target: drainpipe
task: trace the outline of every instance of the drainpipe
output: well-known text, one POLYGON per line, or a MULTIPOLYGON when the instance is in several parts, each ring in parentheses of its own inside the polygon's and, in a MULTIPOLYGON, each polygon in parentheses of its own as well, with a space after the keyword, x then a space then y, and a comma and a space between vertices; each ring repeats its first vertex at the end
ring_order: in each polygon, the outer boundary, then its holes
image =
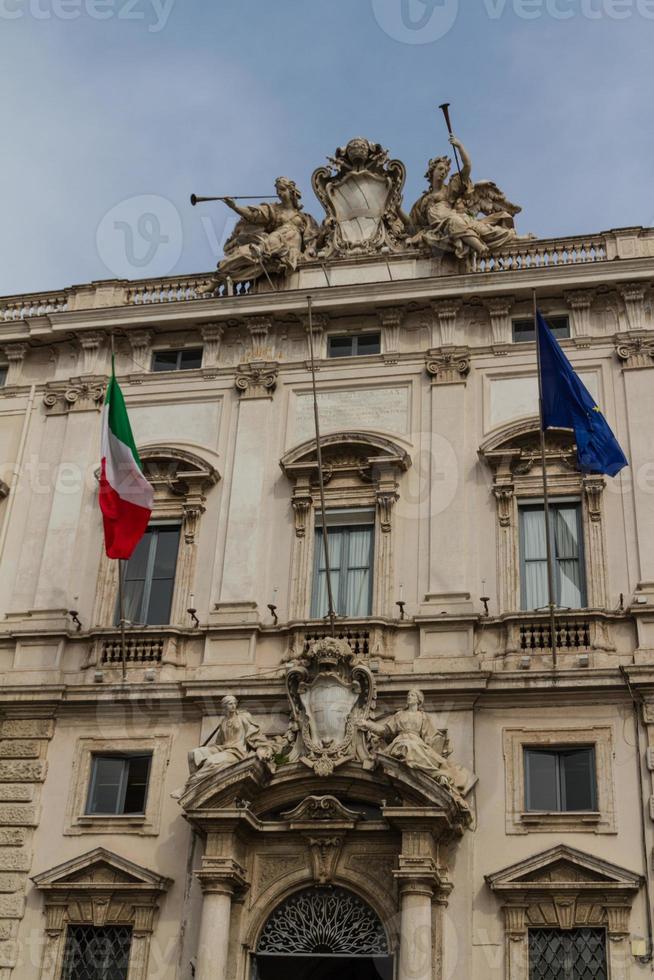
POLYGON ((625 667, 620 664, 619 668, 629 692, 632 703, 636 736, 636 762, 638 783, 640 798, 640 819, 641 841, 645 873, 645 888, 647 931, 647 955, 636 958, 642 963, 652 963, 653 955, 653 934, 650 877, 649 873, 650 865, 650 858, 647 845, 645 812, 648 804, 649 795, 643 783, 642 768, 640 710, 644 703, 641 695, 637 695, 634 691, 629 680, 625 667))

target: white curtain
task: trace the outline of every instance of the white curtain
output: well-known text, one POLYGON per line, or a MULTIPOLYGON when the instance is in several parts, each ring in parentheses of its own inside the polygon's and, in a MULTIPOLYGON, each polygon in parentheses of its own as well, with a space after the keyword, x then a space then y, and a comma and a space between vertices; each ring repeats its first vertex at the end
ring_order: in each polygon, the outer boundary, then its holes
MULTIPOLYGON (((580 555, 578 504, 557 504, 550 507, 553 553, 555 568, 556 605, 578 609, 584 605, 585 599, 583 591, 580 555)), ((547 559, 544 509, 524 508, 521 512, 521 548, 523 571, 523 609, 543 608, 548 602, 547 559)))
POLYGON ((578 510, 575 505, 560 505, 553 513, 555 552, 557 562, 559 595, 558 601, 561 606, 579 609, 582 605, 582 593, 581 572, 579 550, 579 533, 578 510))
MULTIPOLYGON (((321 618, 327 615, 329 606, 325 558, 322 527, 316 530, 315 545, 317 558, 315 563, 316 573, 311 613, 313 618, 321 618)), ((339 529, 328 529, 328 542, 332 589, 337 613, 339 613, 338 604, 341 570, 341 559, 343 548, 343 532, 339 529)))
POLYGON ((521 514, 522 524, 523 585, 524 589, 522 605, 524 609, 536 609, 547 605, 548 599, 547 561, 546 541, 543 510, 524 509, 521 514))
MULTIPOLYGON (((370 615, 371 550, 373 525, 362 528, 328 528, 329 555, 333 596, 337 614, 352 617, 365 617, 370 615)), ((322 529, 316 529, 315 547, 316 552, 314 585, 311 612, 312 618, 322 618, 328 613, 328 597, 322 529)))
POLYGON ((345 606, 345 615, 353 617, 364 617, 370 615, 370 556, 372 527, 349 530, 348 537, 348 567, 346 580, 344 584, 345 588, 344 602, 345 606))

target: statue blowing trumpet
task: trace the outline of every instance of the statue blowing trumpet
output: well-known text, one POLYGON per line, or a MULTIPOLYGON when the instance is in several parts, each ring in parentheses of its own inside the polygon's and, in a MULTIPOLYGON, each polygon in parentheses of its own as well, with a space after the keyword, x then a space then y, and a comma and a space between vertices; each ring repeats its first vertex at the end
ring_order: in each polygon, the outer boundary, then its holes
POLYGON ((199 203, 214 201, 239 200, 248 199, 260 200, 271 199, 277 199, 277 195, 235 195, 208 197, 209 196, 198 196, 192 193, 190 197, 190 202, 192 206, 196 206, 199 203))

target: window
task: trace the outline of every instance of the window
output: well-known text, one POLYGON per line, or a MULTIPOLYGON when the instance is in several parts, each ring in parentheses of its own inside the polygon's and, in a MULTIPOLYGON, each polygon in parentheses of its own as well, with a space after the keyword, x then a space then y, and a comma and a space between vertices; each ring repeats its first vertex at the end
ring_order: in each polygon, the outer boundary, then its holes
MULTIPOLYGON (((513 343, 535 342, 534 322, 533 318, 526 318, 513 320, 513 343)), ((548 316, 545 318, 548 325, 557 339, 565 339, 570 337, 570 332, 569 317, 566 315, 559 315, 555 316, 548 316)))
POLYGON ((67 930, 62 973, 62 980, 127 980, 132 933, 130 926, 110 926, 98 927, 86 925, 69 925, 67 930))
POLYGON ((135 755, 129 754, 93 755, 92 760, 91 778, 86 810, 87 815, 124 815, 145 813, 145 808, 152 754, 135 755))
POLYGON ((182 349, 164 350, 154 351, 152 359, 152 371, 157 372, 188 370, 200 368, 202 364, 202 358, 203 352, 202 348, 186 348, 182 349))
POLYGON ((568 930, 548 929, 529 929, 529 980, 607 980, 606 935, 603 929, 580 928, 568 930))
POLYGON ((5 386, 7 378, 8 371, 8 367, 5 365, 0 365, 0 387, 5 386))
MULTIPOLYGON (((550 504, 550 531, 555 583, 555 601, 559 607, 577 609, 584 608, 586 604, 586 592, 583 559, 581 519, 581 510, 579 502, 559 502, 550 504)), ((541 502, 534 504, 524 504, 519 507, 520 521, 521 608, 525 610, 541 609, 548 603, 548 586, 544 506, 541 502)))
POLYGON ((595 752, 593 746, 574 746, 576 747, 543 749, 525 747, 524 752, 525 778, 525 810, 530 811, 564 812, 597 811, 597 799, 595 773, 595 752))
POLYGON ((332 358, 340 357, 374 355, 380 353, 380 333, 364 333, 351 335, 332 336, 328 337, 328 356, 332 358))
MULTIPOLYGON (((161 625, 169 623, 180 535, 180 525, 170 525, 150 526, 127 563, 124 574, 124 599, 125 617, 132 625, 161 625)), ((116 623, 121 618, 117 608, 116 623)))
MULTIPOLYGON (((374 511, 344 510, 327 513, 327 526, 332 589, 337 615, 351 617, 366 617, 371 614, 372 594, 372 574, 374 511)), ((314 572, 311 611, 312 618, 322 618, 328 613, 328 597, 321 515, 317 515, 315 541, 314 572)))

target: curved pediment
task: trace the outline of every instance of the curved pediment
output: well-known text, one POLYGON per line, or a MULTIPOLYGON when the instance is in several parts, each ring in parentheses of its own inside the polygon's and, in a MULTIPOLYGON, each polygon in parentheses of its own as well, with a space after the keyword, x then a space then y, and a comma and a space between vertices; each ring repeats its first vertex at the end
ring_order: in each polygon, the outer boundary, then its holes
POLYGON ((184 448, 169 446, 155 445, 140 449, 139 454, 146 475, 155 488, 159 485, 167 488, 173 492, 182 495, 188 493, 190 488, 205 491, 218 482, 221 477, 213 465, 196 453, 184 448))
MULTIPOLYGON (((538 420, 530 419, 509 425, 494 433, 480 445, 478 452, 494 472, 526 474, 536 465, 541 465, 540 430, 538 420)), ((545 434, 545 450, 547 467, 557 467, 568 472, 578 470, 575 438, 573 430, 561 429, 549 429, 545 434)))
MULTIPOLYGON (((362 477, 369 477, 375 468, 390 468, 398 472, 405 472, 411 465, 411 458, 407 451, 390 439, 370 433, 357 431, 345 431, 322 436, 320 442, 323 464, 328 475, 339 472, 345 474, 356 470, 362 477)), ((317 441, 313 439, 305 442, 284 454, 280 461, 283 472, 293 480, 302 475, 310 476, 317 472, 317 441)))

